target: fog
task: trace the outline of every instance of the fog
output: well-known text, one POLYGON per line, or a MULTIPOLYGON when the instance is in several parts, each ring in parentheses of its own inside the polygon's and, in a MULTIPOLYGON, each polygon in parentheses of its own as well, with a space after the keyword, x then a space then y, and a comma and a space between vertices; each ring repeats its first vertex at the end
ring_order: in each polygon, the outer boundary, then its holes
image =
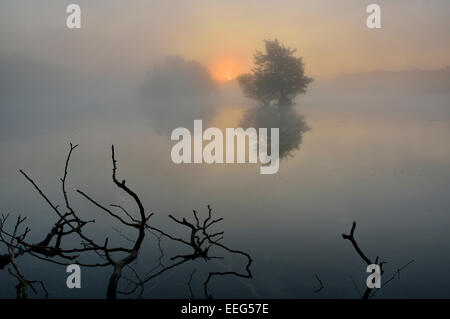
POLYGON ((195 119, 200 119, 208 123, 217 112, 218 96, 218 84, 211 77, 210 73, 206 67, 195 61, 186 61, 181 57, 169 57, 162 62, 156 63, 149 73, 145 83, 141 86, 139 90, 144 110, 148 112, 148 117, 153 120, 153 126, 160 132, 164 132, 169 135, 173 128, 191 126, 195 119))
MULTIPOLYGON (((41 7, 29 2, 18 4, 6 1, 4 5, 14 14, 26 15, 25 4, 44 15, 17 26, 1 9, 0 88, 0 212, 26 216, 32 229, 30 237, 39 241, 56 219, 48 206, 17 170, 22 169, 29 173, 55 202, 63 205, 60 184, 69 142, 79 144, 71 163, 69 181, 72 203, 85 217, 97 219, 89 231, 100 239, 109 236, 116 241, 121 240, 111 219, 76 193, 78 187, 104 203, 133 205, 112 183, 110 146, 115 144, 119 174, 140 196, 147 210, 154 212, 153 222, 168 230, 179 231, 168 218, 168 214, 191 217, 193 208, 206 215, 206 205, 210 203, 217 217, 222 217, 226 243, 251 254, 254 259, 254 278, 250 280, 220 279, 212 287, 216 297, 357 298, 365 280, 365 266, 341 234, 349 232, 352 222, 357 221, 356 235, 361 246, 371 257, 380 256, 389 263, 384 267, 388 275, 412 259, 416 260, 397 279, 379 293, 379 297, 450 297, 449 253, 450 167, 450 79, 448 66, 416 65, 402 71, 388 71, 384 68, 330 76, 317 76, 305 94, 296 99, 295 107, 280 124, 280 153, 283 158, 277 175, 259 175, 259 164, 173 164, 170 158, 170 132, 179 125, 192 129, 194 119, 204 119, 204 127, 266 126, 267 115, 245 98, 235 80, 219 81, 210 75, 208 58, 189 47, 175 50, 170 35, 184 32, 176 24, 159 31, 155 28, 146 33, 124 18, 114 38, 101 22, 121 8, 123 14, 140 12, 136 19, 154 26, 179 15, 158 17, 157 10, 142 12, 132 6, 127 10, 116 1, 107 9, 95 4, 85 16, 100 18, 87 25, 85 33, 73 34, 53 26, 60 8, 46 4, 41 7), (316 294, 317 284, 315 273, 324 281, 326 289, 316 294), (33 28, 34 24, 49 32, 39 36, 33 28)), ((112 269, 85 270, 85 286, 78 290, 67 290, 65 268, 25 257, 18 260, 29 277, 46 280, 51 297, 104 297, 106 278, 112 269)), ((196 296, 203 297, 201 287, 207 269, 244 266, 241 259, 230 259, 221 264, 196 264, 171 272, 149 285, 145 297, 186 297, 188 275, 194 266, 200 269, 194 280, 196 296)), ((139 266, 143 271, 154 266, 158 252, 155 240, 149 237, 139 266)), ((14 297, 14 282, 3 268, 0 272, 0 297, 14 297)), ((184 23, 194 29, 197 10, 187 8, 184 23)), ((201 39, 189 38, 195 50, 206 44, 201 39)), ((305 54, 306 70, 312 68, 305 54)), ((164 3, 158 7, 167 13, 164 3)), ((256 47, 246 52, 250 57, 256 47)), ((1 245, 0 255, 7 250, 1 245)))

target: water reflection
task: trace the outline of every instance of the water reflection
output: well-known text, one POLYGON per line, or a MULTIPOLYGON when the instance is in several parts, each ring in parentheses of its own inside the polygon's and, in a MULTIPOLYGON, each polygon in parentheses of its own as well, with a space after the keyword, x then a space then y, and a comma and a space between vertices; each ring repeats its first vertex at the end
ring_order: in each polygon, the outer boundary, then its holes
POLYGON ((245 128, 251 127, 258 128, 279 128, 279 155, 281 159, 292 156, 295 150, 299 150, 303 140, 303 134, 310 130, 303 115, 298 114, 292 107, 281 108, 271 105, 264 105, 260 106, 254 106, 245 113, 239 125, 245 128))

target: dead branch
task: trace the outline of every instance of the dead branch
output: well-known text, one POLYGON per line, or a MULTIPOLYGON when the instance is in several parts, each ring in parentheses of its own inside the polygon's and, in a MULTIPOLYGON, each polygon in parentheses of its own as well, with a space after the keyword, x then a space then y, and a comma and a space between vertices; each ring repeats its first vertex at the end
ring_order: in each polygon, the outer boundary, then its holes
MULTIPOLYGON (((212 298, 208 291, 208 286, 211 280, 215 276, 219 276, 232 275, 243 278, 251 278, 252 274, 250 268, 252 261, 251 257, 246 253, 238 250, 234 250, 218 242, 224 238, 220 237, 224 232, 211 232, 210 227, 223 220, 223 218, 212 220, 212 209, 208 204, 208 217, 201 223, 197 211, 193 210, 194 222, 190 222, 185 218, 179 219, 171 215, 168 217, 173 221, 188 230, 188 240, 172 236, 163 231, 150 226, 146 227, 150 230, 158 232, 162 237, 166 237, 171 240, 177 242, 182 243, 184 247, 190 248, 191 252, 180 255, 176 255, 170 258, 171 261, 180 260, 158 270, 156 273, 150 274, 139 284, 143 285, 155 278, 168 271, 186 263, 200 258, 207 262, 216 259, 223 259, 224 257, 210 254, 213 248, 219 248, 230 253, 244 255, 247 259, 246 272, 241 273, 233 271, 221 272, 210 272, 206 280, 203 285, 206 298, 212 298)), ((133 289, 122 293, 127 295, 133 293, 138 289, 138 284, 133 289)))
POLYGON ((380 289, 374 290, 372 294, 371 293, 370 298, 375 297, 375 296, 380 290, 384 288, 391 282, 397 278, 399 281, 400 279, 400 272, 404 269, 406 268, 416 260, 413 259, 406 264, 396 270, 389 279, 384 282, 382 287, 380 289))
MULTIPOLYGON (((40 242, 34 243, 27 240, 27 236, 31 230, 28 226, 23 232, 19 234, 19 226, 26 220, 20 216, 12 232, 8 231, 6 225, 8 215, 2 217, 0 221, 0 241, 8 247, 8 254, 0 255, 0 269, 11 263, 14 269, 9 273, 18 280, 20 284, 17 289, 17 296, 25 285, 29 286, 35 292, 34 284, 39 284, 47 295, 47 291, 41 281, 29 280, 24 277, 15 260, 20 255, 27 254, 43 261, 65 266, 75 263, 81 266, 95 268, 113 266, 113 271, 109 279, 106 297, 114 300, 118 294, 129 295, 139 290, 139 297, 143 294, 146 283, 162 274, 187 262, 200 258, 207 261, 224 257, 210 254, 213 248, 220 248, 228 252, 245 256, 248 260, 245 273, 233 272, 210 272, 204 284, 204 290, 207 297, 212 298, 208 292, 208 284, 213 276, 233 275, 245 278, 251 278, 250 266, 253 261, 248 254, 238 250, 231 249, 219 242, 223 237, 224 232, 210 232, 210 228, 220 222, 224 218, 212 219, 211 209, 208 204, 208 216, 202 223, 194 210, 194 222, 190 222, 184 218, 178 219, 171 215, 168 216, 174 222, 184 226, 189 231, 187 239, 179 238, 161 230, 149 224, 149 220, 153 213, 147 214, 141 201, 136 192, 126 185, 126 180, 119 181, 117 177, 117 162, 113 145, 111 149, 113 183, 130 197, 138 207, 139 217, 135 217, 120 205, 103 205, 85 192, 77 189, 77 193, 124 227, 138 232, 134 238, 127 236, 121 229, 113 228, 133 247, 108 247, 109 240, 107 236, 102 243, 96 242, 88 233, 88 225, 95 223, 95 220, 83 220, 71 204, 67 189, 67 182, 69 174, 70 159, 77 145, 71 145, 65 162, 63 176, 61 180, 62 195, 65 204, 63 208, 53 202, 30 176, 20 169, 20 172, 32 185, 56 215, 57 219, 50 231, 40 242), (143 278, 136 272, 137 260, 147 231, 157 238, 160 255, 157 265, 143 278), (188 253, 174 256, 170 258, 172 264, 166 265, 162 262, 165 255, 161 245, 161 238, 166 238, 171 241, 180 243, 192 250, 188 253), (119 281, 123 276, 124 269, 130 270, 130 276, 125 276, 125 281, 133 288, 118 292, 119 281), (91 252, 102 261, 82 262, 81 258, 91 252), (79 244, 66 245, 72 241, 64 240, 70 236, 78 237, 79 244), (119 211, 112 211, 113 207, 119 211)), ((193 274, 191 274, 190 285, 193 274)))
POLYGON ((192 285, 192 281, 194 276, 196 272, 196 271, 195 267, 192 272, 191 271, 189 279, 187 283, 190 295, 189 294, 189 299, 193 299, 195 298, 193 292, 192 285))
MULTIPOLYGON (((374 261, 373 261, 364 254, 357 243, 356 238, 355 240, 354 234, 356 226, 356 222, 353 222, 350 234, 342 234, 342 237, 347 240, 349 240, 356 251, 361 258, 367 265, 376 264, 380 266, 382 276, 384 273, 383 266, 386 262, 378 260, 381 259, 377 256, 374 261)), ((370 288, 366 287, 364 292, 361 298, 366 299, 375 295, 377 291, 370 288)), ((413 260, 401 268, 397 270, 389 280, 384 283, 383 287, 388 283, 392 281, 399 274, 401 269, 405 268, 415 260, 413 260)))
POLYGON ((315 274, 315 278, 316 278, 320 285, 320 287, 318 289, 314 290, 314 293, 317 293, 321 291, 324 287, 324 285, 322 281, 317 274, 315 274))

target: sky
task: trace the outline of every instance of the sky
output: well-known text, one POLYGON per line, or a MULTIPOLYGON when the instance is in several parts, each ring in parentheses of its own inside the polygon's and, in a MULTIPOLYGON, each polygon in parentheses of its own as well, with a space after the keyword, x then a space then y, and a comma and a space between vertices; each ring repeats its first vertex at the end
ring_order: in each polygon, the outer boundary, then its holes
POLYGON ((446 38, 450 29, 450 4, 446 0, 426 1, 377 1, 382 10, 382 29, 370 30, 365 25, 367 14, 365 10, 370 1, 333 1, 329 0, 311 1, 277 1, 273 0, 253 1, 178 1, 174 3, 162 1, 78 1, 82 9, 82 29, 78 31, 68 30, 64 25, 66 16, 65 9, 69 1, 7 1, 2 1, 1 24, 2 53, 26 52, 45 61, 70 65, 79 69, 98 70, 104 72, 129 72, 140 70, 167 55, 181 55, 188 59, 200 61, 208 67, 216 79, 222 80, 234 77, 250 69, 254 50, 263 48, 262 40, 276 38, 292 47, 297 48, 307 64, 307 72, 314 77, 327 77, 342 73, 366 72, 375 70, 432 69, 443 67, 450 64, 450 47, 446 38))

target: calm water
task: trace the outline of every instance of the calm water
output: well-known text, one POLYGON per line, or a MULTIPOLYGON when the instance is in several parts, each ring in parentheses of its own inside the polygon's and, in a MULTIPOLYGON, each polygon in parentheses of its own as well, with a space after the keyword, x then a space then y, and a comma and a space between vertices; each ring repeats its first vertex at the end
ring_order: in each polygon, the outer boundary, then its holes
MULTIPOLYGON (((385 268, 388 275, 412 259, 416 260, 402 274, 401 279, 390 284, 378 294, 383 297, 450 297, 449 254, 450 197, 448 193, 450 185, 450 96, 443 94, 336 91, 317 82, 297 103, 296 112, 303 115, 311 130, 303 134, 303 142, 291 157, 282 160, 278 175, 259 175, 259 165, 174 165, 170 159, 171 142, 167 133, 157 129, 152 114, 137 96, 135 83, 115 83, 111 81, 36 99, 23 97, 3 100, 3 115, 8 128, 3 128, 0 140, 0 193, 1 211, 28 216, 32 231, 31 238, 39 239, 49 228, 54 217, 46 205, 17 171, 22 168, 32 175, 53 200, 61 203, 60 179, 69 141, 80 144, 71 162, 70 194, 80 214, 98 220, 90 230, 94 237, 116 236, 112 221, 77 195, 75 188, 85 190, 103 203, 123 203, 132 208, 132 203, 111 183, 110 144, 115 143, 120 175, 138 192, 148 210, 155 211, 154 223, 169 231, 180 232, 166 216, 170 213, 191 218, 192 208, 206 214, 206 204, 212 205, 215 215, 225 218, 221 228, 229 245, 249 252, 254 258, 254 279, 241 281, 231 278, 217 280, 212 286, 215 297, 357 297, 365 281, 365 266, 341 234, 349 231, 352 221, 357 221, 356 235, 363 250, 373 258, 378 255, 388 262, 385 268), (326 286, 318 295, 313 292, 317 287, 316 272, 326 286)), ((103 297, 109 269, 83 272, 83 288, 72 292, 65 287, 65 268, 21 257, 20 264, 28 275, 46 280, 52 297, 103 297)), ((239 258, 205 266, 202 262, 173 271, 149 285, 145 297, 187 297, 187 278, 195 265, 200 270, 194 279, 195 294, 202 298, 201 285, 205 270, 225 267, 229 263, 238 270, 245 264, 239 258)), ((222 88, 207 126, 236 127, 248 105, 233 85, 222 88)), ((150 237, 138 264, 144 272, 155 263, 157 249, 150 237)), ((0 297, 14 297, 14 283, 2 269, 0 297)), ((164 125, 170 130, 178 126, 178 119, 168 117, 164 125)), ((181 119, 192 127, 193 116, 181 119)))

